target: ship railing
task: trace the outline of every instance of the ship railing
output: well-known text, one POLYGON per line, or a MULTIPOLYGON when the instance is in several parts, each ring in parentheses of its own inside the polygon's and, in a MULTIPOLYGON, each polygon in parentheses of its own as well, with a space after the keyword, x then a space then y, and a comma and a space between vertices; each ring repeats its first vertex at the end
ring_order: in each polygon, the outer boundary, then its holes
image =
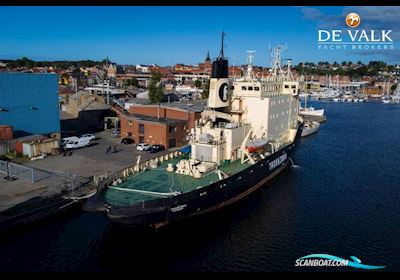
POLYGON ((146 160, 147 161, 138 162, 112 174, 104 174, 100 176, 94 176, 93 180, 95 184, 99 189, 112 184, 116 182, 120 179, 128 177, 138 173, 143 172, 148 169, 151 169, 154 164, 158 165, 165 161, 167 161, 182 155, 182 151, 179 151, 180 147, 178 148, 174 148, 162 155, 146 160))
POLYGON ((213 140, 205 141, 197 140, 192 141, 196 144, 208 145, 217 146, 224 144, 227 141, 223 140, 213 140))

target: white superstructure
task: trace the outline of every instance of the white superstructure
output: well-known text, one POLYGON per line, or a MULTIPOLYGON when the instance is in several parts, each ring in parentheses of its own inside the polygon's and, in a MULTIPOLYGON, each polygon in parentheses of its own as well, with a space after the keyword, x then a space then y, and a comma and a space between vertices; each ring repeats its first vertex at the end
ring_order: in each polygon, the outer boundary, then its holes
MULTIPOLYGON (((281 67, 281 60, 280 55, 282 47, 278 46, 273 51, 273 64, 270 75, 266 78, 260 79, 253 78, 252 72, 252 59, 255 51, 249 51, 247 70, 243 78, 233 81, 229 80, 227 75, 219 75, 217 70, 215 75, 211 77, 209 94, 208 105, 197 125, 191 144, 191 160, 180 160, 177 172, 198 177, 226 161, 232 161, 241 159, 242 163, 247 162, 254 163, 259 159, 275 152, 285 145, 294 141, 298 126, 299 100, 298 96, 299 90, 299 81, 293 78, 290 69, 290 60, 286 72, 281 67)), ((227 61, 222 58, 212 66, 227 67, 227 61)))

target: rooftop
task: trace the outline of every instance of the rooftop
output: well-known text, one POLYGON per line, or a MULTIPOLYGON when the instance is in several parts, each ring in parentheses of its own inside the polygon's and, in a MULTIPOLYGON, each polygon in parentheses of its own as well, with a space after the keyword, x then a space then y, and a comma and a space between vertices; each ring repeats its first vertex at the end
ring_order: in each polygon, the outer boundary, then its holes
POLYGON ((145 121, 149 122, 158 123, 164 124, 173 125, 184 123, 187 121, 183 120, 174 119, 166 118, 160 118, 147 116, 143 115, 135 114, 129 114, 128 117, 129 118, 141 121, 145 121))

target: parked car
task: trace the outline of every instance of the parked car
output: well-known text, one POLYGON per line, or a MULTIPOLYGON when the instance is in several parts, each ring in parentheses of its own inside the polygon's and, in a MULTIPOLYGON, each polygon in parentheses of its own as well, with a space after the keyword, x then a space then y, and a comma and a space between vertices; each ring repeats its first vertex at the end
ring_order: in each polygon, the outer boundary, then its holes
POLYGON ((0 155, 0 159, 1 161, 5 161, 9 162, 10 160, 7 156, 3 155, 0 155))
POLYGON ((72 141, 71 140, 66 144, 65 148, 68 149, 75 149, 87 146, 89 145, 89 139, 85 138, 79 138, 78 140, 72 141))
POLYGON ((79 137, 80 138, 86 138, 90 140, 88 141, 96 139, 96 136, 93 134, 84 134, 79 137))
POLYGON ((165 147, 162 145, 152 145, 148 150, 147 148, 147 152, 151 153, 155 153, 165 150, 165 147))
POLYGON ((121 144, 133 144, 134 142, 134 140, 130 138, 124 138, 121 140, 121 144))
POLYGON ((136 149, 139 151, 146 151, 152 146, 149 144, 145 143, 142 143, 138 144, 136 149))
POLYGON ((70 142, 74 142, 78 140, 79 140, 79 138, 75 136, 70 136, 72 137, 66 137, 61 139, 60 146, 63 147, 70 142))
POLYGON ((120 137, 121 136, 120 131, 119 129, 114 129, 111 133, 111 137, 115 137, 113 138, 120 137))

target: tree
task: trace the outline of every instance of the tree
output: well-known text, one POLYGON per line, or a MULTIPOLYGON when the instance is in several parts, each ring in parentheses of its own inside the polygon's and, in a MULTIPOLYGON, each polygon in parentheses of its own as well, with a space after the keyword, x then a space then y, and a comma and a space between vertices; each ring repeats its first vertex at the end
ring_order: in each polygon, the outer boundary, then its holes
POLYGON ((200 80, 196 80, 194 83, 194 84, 196 88, 200 88, 202 86, 202 82, 200 80))
POLYGON ((137 87, 139 87, 139 83, 137 79, 136 78, 132 78, 131 82, 132 86, 137 87))
POLYGON ((161 73, 157 71, 155 71, 153 72, 149 82, 148 91, 149 98, 151 103, 157 103, 162 101, 164 97, 164 95, 161 83, 160 84, 161 78, 161 73))
POLYGON ((207 80, 203 85, 203 87, 202 98, 205 99, 209 97, 209 90, 210 84, 210 80, 207 80))
POLYGON ((155 99, 155 102, 158 103, 162 102, 164 98, 164 91, 163 91, 161 83, 160 83, 156 89, 155 96, 154 95, 155 99))
POLYGON ((131 80, 130 79, 126 79, 125 82, 125 86, 129 87, 131 84, 131 80))

